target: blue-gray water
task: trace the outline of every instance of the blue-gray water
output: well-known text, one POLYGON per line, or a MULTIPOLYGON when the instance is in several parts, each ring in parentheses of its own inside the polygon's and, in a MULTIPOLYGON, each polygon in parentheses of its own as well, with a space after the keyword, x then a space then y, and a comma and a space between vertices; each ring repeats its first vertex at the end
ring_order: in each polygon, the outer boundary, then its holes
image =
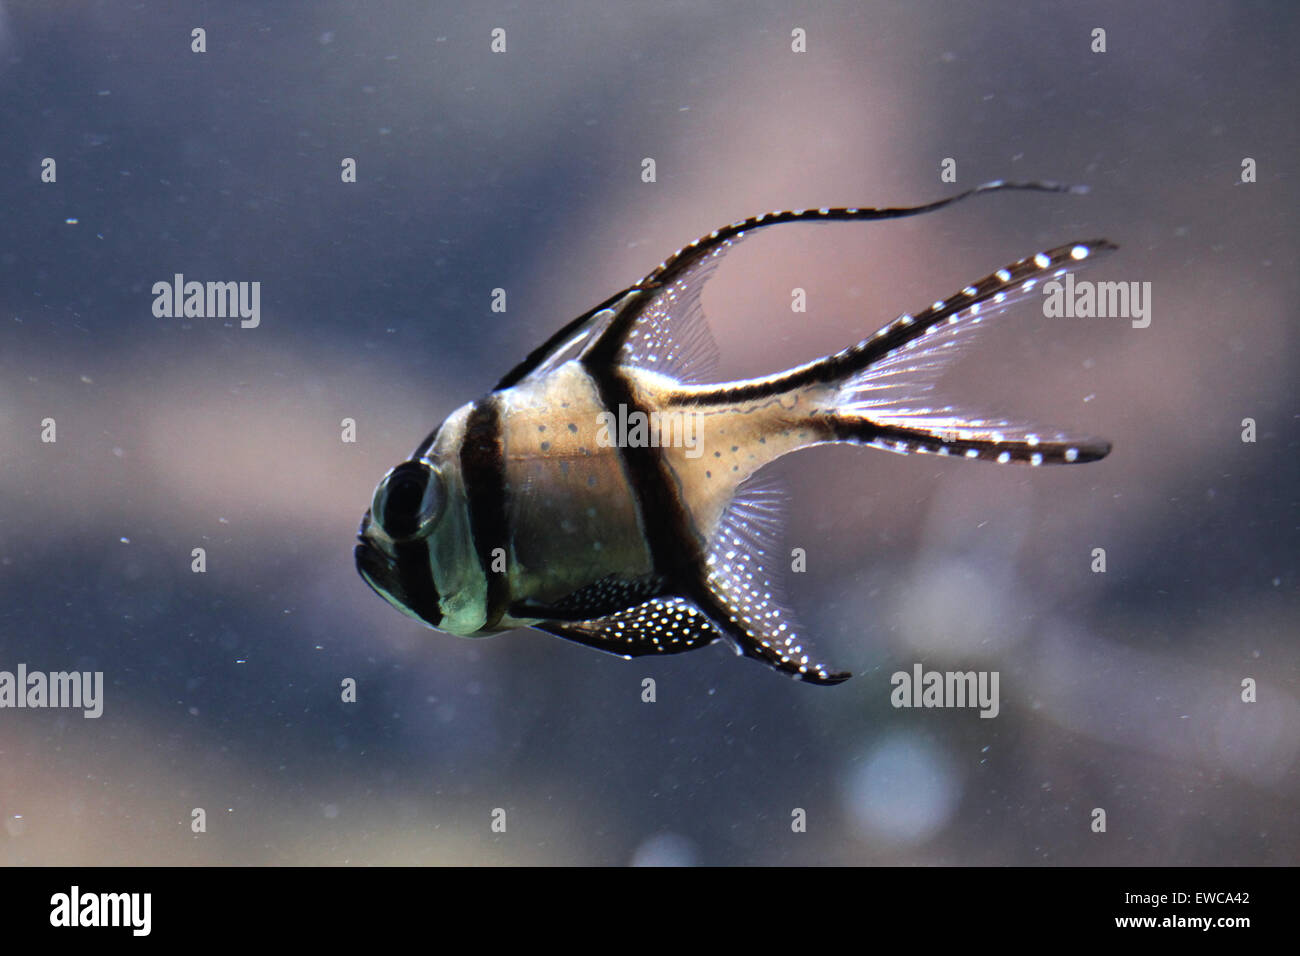
POLYGON ((105 713, 0 709, 0 861, 7 863, 1296 863, 1298 855, 1297 445, 1296 14, 1287 4, 957 3, 476 4, 352 3, 0 2, 0 437, 0 668, 103 671, 105 713), (1029 302, 991 331, 941 386, 944 396, 1014 416, 1073 426, 1114 440, 1104 463, 1043 471, 822 447, 777 463, 793 497, 785 545, 809 553, 789 595, 820 657, 857 675, 835 689, 798 685, 719 648, 629 663, 532 631, 472 642, 420 629, 370 593, 352 567, 352 537, 376 481, 452 409, 477 395, 560 324, 644 274, 677 246, 724 223, 771 208, 916 203, 994 178, 1087 182, 1090 196, 991 195, 930 217, 893 223, 776 229, 731 254, 704 298, 728 377, 771 371, 830 352, 1012 260, 1059 243, 1103 236, 1121 244, 1095 277, 1152 283, 1152 321, 1046 318, 1029 302), (890 674, 924 667, 1000 673, 1001 713, 892 708, 890 674), (261 324, 154 317, 151 286, 173 277, 261 282, 261 324), (791 313, 791 288, 807 290, 808 313, 791 313), (357 159, 358 182, 339 181, 344 157, 357 159), (191 53, 192 28, 205 27, 207 53, 191 53), (957 184, 939 181, 943 159, 956 159, 957 184), (342 419, 356 419, 358 442, 340 441, 342 419), (357 703, 339 700, 343 679, 357 680, 357 703), (507 289, 507 312, 490 311, 494 288, 507 289), (656 159, 657 182, 641 182, 643 158, 656 159), (657 702, 641 702, 643 678, 656 680, 657 702))

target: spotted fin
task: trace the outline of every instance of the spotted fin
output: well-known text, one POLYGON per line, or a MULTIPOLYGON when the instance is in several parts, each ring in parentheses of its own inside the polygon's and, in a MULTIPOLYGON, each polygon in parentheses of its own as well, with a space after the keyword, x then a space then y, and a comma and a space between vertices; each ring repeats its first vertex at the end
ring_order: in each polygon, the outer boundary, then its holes
POLYGON ((847 366, 862 363, 857 354, 869 352, 878 342, 889 343, 887 351, 841 378, 827 413, 835 440, 861 444, 899 453, 927 453, 998 462, 1035 465, 1084 463, 1105 457, 1111 446, 1106 440, 1026 422, 988 416, 968 409, 937 405, 932 396, 934 384, 983 328, 1018 302, 1031 297, 1041 300, 1040 284, 1080 270, 1116 248, 1104 239, 1067 244, 1017 261, 915 314, 901 316, 858 345, 825 361, 844 361, 847 366))
POLYGON ((688 600, 674 595, 655 598, 614 614, 586 621, 542 621, 532 626, 554 635, 627 658, 657 654, 680 653, 696 649, 716 641, 721 636, 703 613, 688 600))
POLYGON ((778 486, 760 476, 743 483, 724 512, 710 540, 706 559, 708 596, 700 601, 739 654, 761 661, 776 670, 803 681, 823 685, 838 684, 852 676, 847 672, 833 672, 810 655, 784 602, 778 569, 783 559, 776 548, 784 510, 784 495, 778 486))

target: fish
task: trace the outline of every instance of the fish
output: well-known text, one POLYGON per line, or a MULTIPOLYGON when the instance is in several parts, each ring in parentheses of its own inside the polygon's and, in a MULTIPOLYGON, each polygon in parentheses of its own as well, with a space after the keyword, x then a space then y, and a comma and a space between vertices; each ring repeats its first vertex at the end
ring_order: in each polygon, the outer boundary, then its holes
POLYGON ((426 627, 471 639, 528 627, 626 658, 690 652, 717 642, 802 682, 829 687, 852 676, 821 662, 801 635, 782 590, 781 497, 759 470, 781 456, 822 443, 845 443, 893 452, 1035 466, 1093 463, 1111 452, 1109 441, 937 404, 932 387, 976 332, 1031 295, 1039 283, 1089 264, 1118 247, 1104 239, 1071 242, 1022 258, 915 312, 904 313, 849 348, 777 373, 743 381, 713 382, 710 375, 718 354, 701 309, 700 293, 728 250, 756 231, 785 224, 879 221, 933 212, 978 194, 1013 190, 1082 192, 1058 183, 995 181, 922 205, 879 208, 842 207, 777 211, 730 223, 681 248, 643 278, 568 322, 503 376, 489 393, 456 409, 378 483, 361 523, 353 553, 360 576, 389 604, 426 627))

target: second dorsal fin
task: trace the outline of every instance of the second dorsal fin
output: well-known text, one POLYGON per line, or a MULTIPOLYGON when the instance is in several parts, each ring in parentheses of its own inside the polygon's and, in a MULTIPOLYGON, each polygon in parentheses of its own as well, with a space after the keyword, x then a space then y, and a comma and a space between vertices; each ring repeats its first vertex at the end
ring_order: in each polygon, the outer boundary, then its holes
POLYGON ((1003 191, 1075 192, 1079 188, 1053 183, 1013 183, 994 181, 921 206, 881 208, 833 207, 774 211, 739 220, 703 236, 675 252, 634 285, 618 293, 563 326, 500 380, 495 390, 511 387, 529 376, 545 372, 580 354, 588 364, 623 364, 671 375, 684 383, 699 382, 709 375, 718 355, 700 306, 700 293, 724 255, 742 239, 757 230, 781 224, 874 221, 909 217, 933 212, 978 194, 1003 191))

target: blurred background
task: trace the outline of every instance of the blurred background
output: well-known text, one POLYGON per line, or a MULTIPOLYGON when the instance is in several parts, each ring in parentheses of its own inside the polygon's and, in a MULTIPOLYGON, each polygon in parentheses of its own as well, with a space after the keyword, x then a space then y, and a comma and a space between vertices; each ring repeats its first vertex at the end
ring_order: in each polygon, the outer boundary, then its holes
POLYGON ((0 1, 0 442, 0 669, 104 671, 104 716, 57 710, 0 710, 0 862, 8 864, 1295 864, 1299 856, 1300 651, 1297 647, 1297 302, 1295 8, 1261 3, 484 3, 231 3, 0 1), (475 642, 427 631, 388 608, 355 574, 351 543, 376 481, 454 408, 477 396, 560 324, 646 273, 673 249, 721 224, 771 208, 920 203, 998 177, 1089 183, 1090 196, 1001 194, 907 222, 772 229, 731 253, 703 297, 728 378, 771 371, 833 351, 1013 260, 1059 243, 1105 236, 1121 245, 1089 278, 1152 283, 1152 321, 1046 318, 1029 302, 988 332, 939 387, 945 399, 1111 438, 1115 451, 1102 464, 1038 471, 822 446, 774 465, 792 494, 785 546, 806 548, 809 570, 789 581, 790 600, 820 658, 857 676, 831 690, 793 683, 719 648, 632 663, 528 630, 475 642), (925 668, 1000 672, 1001 714, 891 708, 891 673, 925 668), (261 324, 154 317, 151 286, 178 273, 197 280, 261 281, 261 324), (808 313, 790 313, 794 286, 808 290, 808 313), (340 183, 342 158, 357 159, 358 182, 340 183), (39 181, 44 157, 57 159, 57 184, 39 181), (1258 703, 1240 702, 1242 679, 1258 681, 1258 703), (641 703, 642 678, 657 680, 657 703, 641 703), (57 420, 57 443, 39 441, 44 417, 57 420), (356 419, 358 442, 341 442, 341 419, 356 419), (191 53, 192 28, 206 29, 207 53, 191 53), (207 573, 190 571, 194 547, 207 549, 207 573), (190 832, 194 807, 207 810, 207 833, 190 832), (1257 161, 1257 183, 1241 184, 1243 158, 1257 161), (358 681, 357 703, 339 700, 346 677, 358 681), (508 290, 508 312, 490 311, 496 287, 508 290), (1107 833, 1089 829, 1095 807, 1107 810, 1107 833), (656 159, 657 182, 641 182, 643 158, 656 159), (507 832, 490 832, 493 809, 506 810, 507 832), (947 157, 956 159, 956 185, 938 178, 947 157))

